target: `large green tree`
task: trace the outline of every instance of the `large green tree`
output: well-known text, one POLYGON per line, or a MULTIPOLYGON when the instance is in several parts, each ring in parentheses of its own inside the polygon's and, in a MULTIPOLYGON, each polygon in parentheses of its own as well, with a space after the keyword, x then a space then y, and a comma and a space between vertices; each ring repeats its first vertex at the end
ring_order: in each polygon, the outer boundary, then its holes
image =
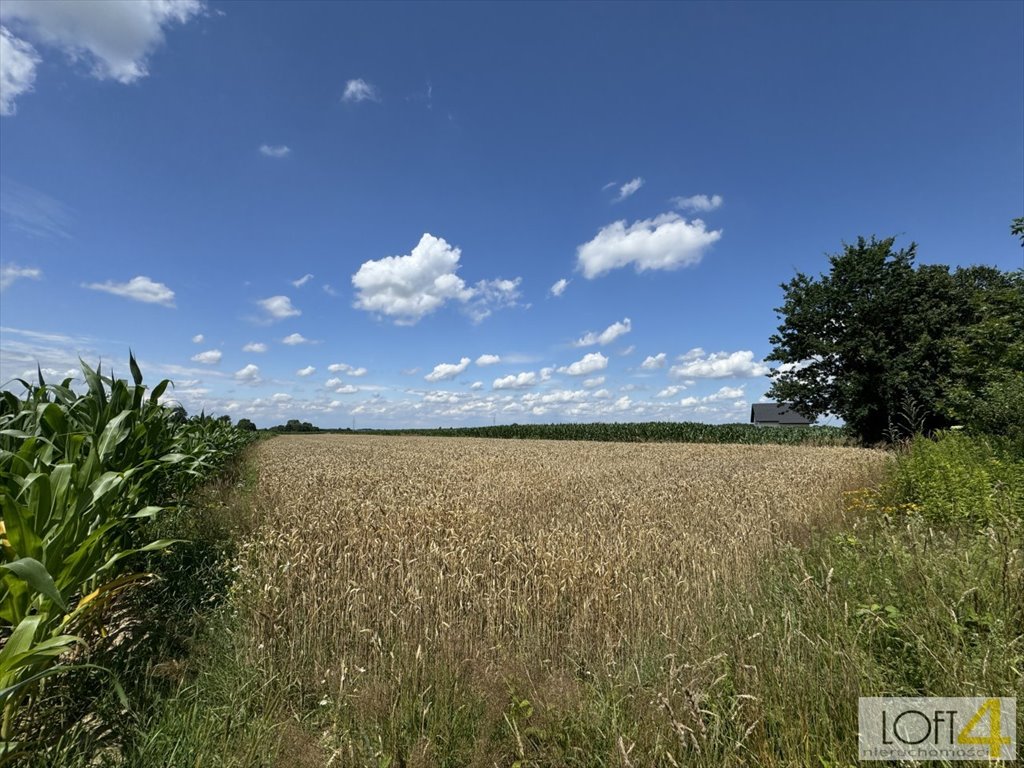
MULTIPOLYGON (((1009 399, 1020 383, 1020 323, 1024 283, 1019 273, 1006 274, 990 267, 970 267, 952 272, 944 265, 915 265, 916 245, 894 250, 895 239, 860 238, 829 258, 830 272, 817 278, 800 273, 783 286, 785 301, 777 310, 783 322, 771 338, 774 348, 768 359, 780 362, 768 395, 792 403, 809 417, 830 413, 841 417, 862 440, 870 444, 913 431, 929 432, 957 423, 974 422, 989 405, 986 393, 1009 399)), ((1001 405, 987 419, 994 425, 1015 417, 1001 405)))

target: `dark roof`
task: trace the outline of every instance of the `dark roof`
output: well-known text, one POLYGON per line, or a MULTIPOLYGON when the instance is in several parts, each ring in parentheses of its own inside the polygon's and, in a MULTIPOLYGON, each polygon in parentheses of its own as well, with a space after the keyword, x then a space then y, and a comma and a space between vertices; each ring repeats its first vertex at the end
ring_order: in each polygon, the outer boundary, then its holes
POLYGON ((791 404, 785 403, 762 403, 752 405, 751 414, 751 423, 789 425, 811 425, 812 420, 793 410, 791 404))

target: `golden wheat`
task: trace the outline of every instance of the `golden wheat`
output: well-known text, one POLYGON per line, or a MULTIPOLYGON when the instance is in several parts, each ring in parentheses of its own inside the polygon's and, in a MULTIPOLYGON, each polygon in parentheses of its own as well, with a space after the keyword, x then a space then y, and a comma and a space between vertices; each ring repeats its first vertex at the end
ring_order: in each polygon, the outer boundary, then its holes
MULTIPOLYGON (((689 683, 704 663, 714 666, 705 624, 724 588, 751 580, 774 550, 844 515, 843 493, 873 481, 885 460, 879 452, 845 448, 599 443, 324 436, 280 437, 257 447, 263 527, 243 548, 234 603, 244 617, 239 640, 250 662, 278 681, 285 695, 301 697, 297 709, 314 699, 335 717, 324 741, 341 761, 359 765, 367 749, 383 756, 400 737, 386 730, 411 727, 429 734, 432 707, 456 718, 462 701, 490 702, 498 722, 506 723, 520 758, 526 748, 516 724, 515 702, 529 699, 552 710, 578 707, 580 685, 632 685, 649 695, 650 728, 664 725, 666 751, 698 738, 680 709, 701 710, 689 683)), ((465 760, 492 765, 484 733, 478 751, 465 760)), ((420 750, 429 765, 429 744, 420 750)))

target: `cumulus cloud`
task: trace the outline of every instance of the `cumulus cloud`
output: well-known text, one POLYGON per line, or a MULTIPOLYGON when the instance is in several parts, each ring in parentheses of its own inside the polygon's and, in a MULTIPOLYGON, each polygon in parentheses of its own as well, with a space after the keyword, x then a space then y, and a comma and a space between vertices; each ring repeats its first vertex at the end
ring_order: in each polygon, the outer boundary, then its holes
POLYGON ((306 377, 310 376, 316 372, 316 368, 310 365, 296 371, 296 374, 301 377, 306 377))
POLYGON ((109 282, 84 284, 85 288, 106 292, 115 295, 146 303, 152 303, 173 308, 175 295, 174 291, 164 284, 153 280, 145 276, 137 276, 124 283, 109 282))
POLYGON ((673 397, 680 392, 686 389, 686 386, 680 385, 673 385, 665 388, 658 392, 656 396, 658 398, 668 398, 673 397))
POLYGON ((0 26, 0 115, 13 115, 16 111, 15 100, 21 95, 32 90, 40 58, 32 45, 16 37, 5 26, 0 26))
POLYGON ((272 145, 264 144, 260 146, 259 151, 264 156, 278 159, 286 157, 291 153, 291 149, 285 145, 272 145))
POLYGON ((559 372, 574 376, 587 375, 607 368, 608 358, 598 352, 586 354, 582 359, 569 365, 558 368, 559 372))
POLYGON ((482 354, 475 361, 477 365, 482 367, 500 363, 502 358, 498 355, 490 354, 482 354))
POLYGON ((202 344, 205 339, 204 335, 200 333, 193 336, 191 341, 196 344, 202 344))
MULTIPOLYGON (((716 392, 706 396, 701 397, 689 396, 680 400, 679 405, 686 407, 692 407, 700 405, 717 403, 725 401, 736 401, 744 397, 745 393, 743 387, 722 387, 716 392)), ((736 403, 736 405, 745 405, 745 403, 736 403)))
POLYGON ((517 301, 519 280, 482 280, 471 288, 456 274, 462 251, 441 238, 425 233, 409 255, 391 256, 364 262, 352 277, 352 282, 357 291, 355 307, 389 317, 398 325, 413 325, 451 300, 463 303, 474 320, 480 321, 497 308, 513 305, 517 301))
POLYGON ((328 366, 328 371, 334 373, 343 372, 347 372, 352 368, 348 364, 342 363, 333 363, 328 366))
POLYGON ((555 282, 550 289, 550 293, 552 296, 559 297, 563 294, 569 283, 568 279, 562 278, 555 282))
POLYGON ((670 369, 670 375, 678 377, 699 378, 744 378, 764 375, 769 372, 769 367, 762 362, 755 361, 753 351, 720 352, 708 354, 700 347, 691 350, 681 357, 681 362, 670 369))
POLYGON ((579 339, 574 342, 574 346, 581 347, 591 346, 598 344, 603 346, 612 343, 617 339, 631 331, 631 320, 626 317, 623 321, 614 323, 600 333, 589 332, 579 339))
POLYGON ((148 75, 148 58, 164 40, 165 30, 172 25, 185 23, 202 11, 201 0, 133 0, 129 2, 106 2, 102 0, 50 0, 44 3, 33 0, 5 0, 0 7, 0 19, 9 26, 16 25, 20 33, 39 44, 58 49, 74 61, 85 61, 90 67, 92 76, 101 79, 110 79, 126 84, 134 82, 148 75))
POLYGON ((199 353, 191 357, 191 361, 207 364, 214 364, 219 363, 222 358, 222 352, 217 349, 213 349, 199 353))
POLYGON ((292 400, 293 396, 289 394, 285 393, 275 393, 271 396, 271 400, 277 403, 286 403, 292 400))
POLYGON ((352 368, 348 371, 348 375, 352 377, 361 377, 366 375, 369 371, 364 367, 358 367, 356 368, 352 368))
POLYGON ((240 382, 252 385, 258 384, 261 380, 260 375, 260 370, 258 366, 250 363, 245 366, 241 369, 235 372, 234 378, 240 382))
POLYGON ((314 275, 308 273, 296 280, 291 281, 292 285, 297 288, 301 287, 307 283, 314 278, 314 275))
POLYGON ((517 389, 526 388, 535 385, 538 381, 538 375, 534 372, 522 372, 518 374, 511 374, 507 376, 495 379, 492 385, 494 389, 498 390, 505 389, 517 389))
POLYGON ((278 295, 257 301, 257 303, 264 311, 271 321, 275 321, 295 316, 301 315, 301 311, 293 306, 289 297, 282 295, 278 295))
POLYGON ((637 272, 649 270, 668 270, 698 264, 708 246, 721 239, 721 230, 708 230, 700 218, 689 221, 674 213, 664 213, 652 219, 640 220, 628 225, 622 220, 607 225, 590 241, 579 246, 577 250, 577 267, 589 280, 601 276, 612 270, 632 264, 637 272))
POLYGON ((431 372, 425 376, 426 380, 432 382, 451 379, 464 372, 470 364, 471 360, 467 357, 463 357, 458 364, 446 363, 441 363, 435 366, 431 372))
POLYGON ((622 185, 619 190, 619 194, 615 201, 621 201, 631 196, 639 190, 645 183, 643 178, 637 177, 622 185))
POLYGON ((291 346, 314 343, 311 340, 306 338, 299 333, 296 332, 289 335, 282 339, 283 344, 291 346))
POLYGON ((664 367, 666 363, 666 353, 659 353, 656 355, 646 357, 644 361, 641 364, 641 368, 647 370, 656 370, 664 367))
POLYGON ((582 386, 586 389, 593 389, 601 386, 605 382, 606 378, 604 375, 596 377, 586 379, 582 382, 582 386))
POLYGON ((380 99, 377 88, 361 78, 347 80, 342 98, 343 101, 356 103, 369 100, 372 101, 379 101, 380 99))
POLYGON ((474 381, 469 388, 474 391, 482 389, 484 387, 484 383, 481 381, 474 381))
POLYGON ((688 197, 676 197, 672 198, 672 203, 679 209, 691 212, 708 212, 718 208, 724 203, 723 198, 719 195, 715 195, 709 196, 701 194, 688 197))
POLYGON ((339 394, 353 394, 361 390, 357 387, 350 384, 344 384, 344 385, 337 387, 334 391, 339 394))
POLYGON ((0 266, 0 290, 5 289, 19 279, 30 279, 37 280, 42 277, 42 271, 37 268, 30 268, 20 267, 14 264, 0 266))
POLYGON ((265 353, 268 347, 265 343, 257 342, 250 342, 243 346, 243 351, 254 353, 265 353))

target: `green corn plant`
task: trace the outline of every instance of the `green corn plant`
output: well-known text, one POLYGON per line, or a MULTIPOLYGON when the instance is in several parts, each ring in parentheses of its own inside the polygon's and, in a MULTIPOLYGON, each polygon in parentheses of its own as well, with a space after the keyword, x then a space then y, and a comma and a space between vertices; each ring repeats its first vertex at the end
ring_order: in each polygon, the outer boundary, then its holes
POLYGON ((53 674, 88 665, 65 663, 71 649, 86 642, 78 630, 99 624, 104 608, 115 595, 149 576, 124 570, 133 555, 165 549, 176 542, 158 539, 133 546, 145 524, 173 500, 202 482, 244 443, 245 436, 225 424, 179 424, 159 401, 171 382, 164 380, 148 392, 134 356, 130 356, 131 383, 81 364, 86 391, 78 395, 68 379, 58 385, 46 384, 40 371, 37 385, 17 379, 27 392, 21 399, 8 391, 0 392, 0 613, 0 756, 20 748, 14 737, 19 712, 31 705, 33 691, 53 674))

